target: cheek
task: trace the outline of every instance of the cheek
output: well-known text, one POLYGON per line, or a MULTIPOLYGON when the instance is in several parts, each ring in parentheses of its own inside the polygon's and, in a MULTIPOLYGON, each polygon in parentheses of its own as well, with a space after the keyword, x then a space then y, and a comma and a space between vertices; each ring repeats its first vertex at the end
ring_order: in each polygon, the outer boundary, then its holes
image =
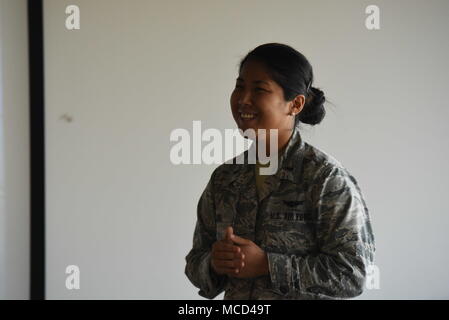
POLYGON ((262 123, 268 127, 274 128, 283 126, 282 125, 282 123, 284 123, 286 119, 285 111, 283 105, 278 103, 278 101, 272 101, 272 103, 266 103, 262 109, 261 107, 261 116, 259 120, 261 124, 263 124, 262 123))
POLYGON ((230 97, 230 103, 232 111, 235 112, 237 110, 238 96, 235 91, 233 91, 230 97))
POLYGON ((263 114, 264 118, 267 117, 276 117, 277 113, 281 110, 279 110, 279 106, 276 99, 263 98, 255 101, 256 102, 258 106, 258 110, 263 114))

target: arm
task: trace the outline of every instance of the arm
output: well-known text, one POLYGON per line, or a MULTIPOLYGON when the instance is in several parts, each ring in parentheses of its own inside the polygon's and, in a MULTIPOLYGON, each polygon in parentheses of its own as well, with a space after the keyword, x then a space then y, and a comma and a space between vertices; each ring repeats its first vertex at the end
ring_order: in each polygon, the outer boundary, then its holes
POLYGON ((200 289, 199 295, 207 298, 212 299, 222 292, 225 284, 227 280, 226 276, 219 275, 214 272, 210 265, 211 255, 211 246, 216 240, 215 212, 212 182, 213 180, 213 175, 199 200, 197 208, 197 220, 193 238, 193 247, 186 257, 186 262, 185 273, 194 286, 200 289))
POLYGON ((362 195, 355 179, 344 170, 337 168, 328 168, 323 178, 316 179, 310 195, 313 204, 312 209, 317 215, 317 230, 318 252, 313 255, 298 256, 274 253, 267 253, 271 279, 274 290, 283 295, 290 294, 301 294, 306 297, 323 298, 348 298, 360 295, 363 291, 369 266, 373 263, 375 247, 369 215, 362 195))

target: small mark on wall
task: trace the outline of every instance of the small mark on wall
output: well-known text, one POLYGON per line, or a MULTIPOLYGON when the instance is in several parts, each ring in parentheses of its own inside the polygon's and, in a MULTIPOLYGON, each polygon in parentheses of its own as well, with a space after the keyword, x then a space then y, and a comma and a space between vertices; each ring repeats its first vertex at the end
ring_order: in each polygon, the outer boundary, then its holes
POLYGON ((60 119, 70 123, 71 122, 73 121, 73 117, 67 114, 63 114, 60 118, 60 119))

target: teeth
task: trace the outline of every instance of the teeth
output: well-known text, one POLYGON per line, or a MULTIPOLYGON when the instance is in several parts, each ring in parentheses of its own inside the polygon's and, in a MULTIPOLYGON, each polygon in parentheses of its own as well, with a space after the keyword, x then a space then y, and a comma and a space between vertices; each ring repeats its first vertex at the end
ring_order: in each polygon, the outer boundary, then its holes
POLYGON ((255 117, 256 116, 255 114, 245 113, 241 113, 240 116, 245 119, 251 119, 255 117))

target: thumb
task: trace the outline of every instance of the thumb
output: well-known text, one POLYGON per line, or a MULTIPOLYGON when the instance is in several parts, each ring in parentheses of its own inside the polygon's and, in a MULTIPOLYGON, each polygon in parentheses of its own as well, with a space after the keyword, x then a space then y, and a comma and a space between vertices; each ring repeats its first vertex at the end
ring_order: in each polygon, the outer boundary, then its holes
POLYGON ((242 245, 247 245, 251 244, 251 240, 240 237, 233 234, 231 237, 231 239, 235 244, 242 245))
POLYGON ((226 241, 231 242, 232 242, 233 229, 232 226, 228 226, 226 229, 225 238, 226 241))

